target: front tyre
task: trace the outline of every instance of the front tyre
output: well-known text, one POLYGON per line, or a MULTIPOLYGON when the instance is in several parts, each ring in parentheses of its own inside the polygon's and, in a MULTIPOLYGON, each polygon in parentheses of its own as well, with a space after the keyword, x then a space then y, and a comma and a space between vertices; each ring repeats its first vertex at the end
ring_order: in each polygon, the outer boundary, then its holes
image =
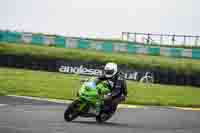
POLYGON ((79 116, 80 112, 79 113, 80 105, 80 101, 76 100, 72 102, 65 111, 64 115, 64 119, 68 122, 69 122, 75 119, 79 116))

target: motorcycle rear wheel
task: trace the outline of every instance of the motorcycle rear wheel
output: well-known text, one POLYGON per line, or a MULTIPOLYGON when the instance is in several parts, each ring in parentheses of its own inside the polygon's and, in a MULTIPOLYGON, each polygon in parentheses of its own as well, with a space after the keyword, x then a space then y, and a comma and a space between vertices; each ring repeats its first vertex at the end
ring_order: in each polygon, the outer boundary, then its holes
POLYGON ((103 108, 98 116, 96 116, 96 121, 99 123, 103 123, 110 119, 113 115, 115 112, 117 108, 117 105, 112 105, 108 104, 103 106, 105 107, 103 108), (112 106, 112 108, 110 111, 110 107, 112 106))
POLYGON ((100 113, 97 117, 96 115, 96 121, 99 123, 103 123, 110 119, 112 117, 112 113, 102 113, 104 112, 100 113))

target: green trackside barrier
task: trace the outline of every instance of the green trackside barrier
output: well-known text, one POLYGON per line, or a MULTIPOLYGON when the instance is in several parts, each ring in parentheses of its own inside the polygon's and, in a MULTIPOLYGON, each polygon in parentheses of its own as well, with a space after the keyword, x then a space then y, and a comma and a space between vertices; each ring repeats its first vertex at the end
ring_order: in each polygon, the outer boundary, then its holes
POLYGON ((109 53, 113 52, 113 46, 112 42, 108 41, 106 41, 101 44, 102 46, 102 50, 106 52, 111 52, 109 53))
POLYGON ((173 57, 182 57, 183 49, 181 48, 170 48, 170 56, 173 57))
POLYGON ((89 49, 90 47, 90 41, 88 40, 87 40, 82 39, 78 40, 78 48, 85 49, 89 49))
POLYGON ((158 56, 160 55, 160 48, 158 47, 149 47, 148 50, 148 54, 158 56))
POLYGON ((54 39, 55 45, 56 47, 65 48, 67 48, 67 46, 66 42, 65 37, 60 36, 56 36, 55 41, 54 39))
POLYGON ((135 54, 136 53, 138 48, 137 47, 134 43, 129 43, 127 44, 128 52, 129 53, 134 53, 135 54))
POLYGON ((5 41, 5 32, 1 31, 0 32, 0 41, 5 41))
POLYGON ((43 35, 35 34, 32 35, 32 41, 30 42, 36 45, 43 45, 44 44, 44 40, 43 35))
POLYGON ((16 42, 21 42, 22 34, 18 32, 8 32, 7 39, 8 42, 15 42, 18 43, 16 42))
POLYGON ((192 58, 195 59, 200 59, 200 49, 192 49, 192 58))
POLYGON ((21 42, 22 34, 18 32, 0 32, 0 41, 11 42, 16 43, 21 42))

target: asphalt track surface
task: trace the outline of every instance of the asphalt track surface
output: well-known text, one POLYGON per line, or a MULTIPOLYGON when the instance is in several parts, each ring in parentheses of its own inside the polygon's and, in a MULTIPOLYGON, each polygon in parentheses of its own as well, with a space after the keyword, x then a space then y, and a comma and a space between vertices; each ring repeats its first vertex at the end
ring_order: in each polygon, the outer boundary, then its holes
POLYGON ((93 118, 78 118, 74 121, 69 123, 65 122, 63 116, 64 111, 67 106, 66 104, 57 103, 26 99, 22 98, 17 98, 5 96, 0 96, 0 133, 200 133, 200 111, 193 111, 174 109, 169 108, 149 107, 140 108, 124 109, 119 109, 111 120, 104 124, 97 124, 93 118))

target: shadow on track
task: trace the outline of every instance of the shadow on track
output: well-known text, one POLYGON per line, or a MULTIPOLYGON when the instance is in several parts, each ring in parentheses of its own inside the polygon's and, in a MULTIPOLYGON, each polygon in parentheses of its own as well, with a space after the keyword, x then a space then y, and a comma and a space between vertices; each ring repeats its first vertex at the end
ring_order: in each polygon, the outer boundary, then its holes
POLYGON ((163 126, 159 125, 144 124, 140 124, 132 123, 133 124, 127 123, 119 123, 107 122, 100 124, 95 121, 73 121, 72 123, 87 125, 92 125, 104 127, 109 127, 124 128, 139 129, 149 129, 154 130, 152 129, 157 130, 180 130, 195 129, 200 129, 199 127, 193 127, 195 126, 191 127, 190 126, 188 127, 181 127, 177 126, 169 127, 169 125, 161 125, 163 126))
POLYGON ((102 124, 95 122, 97 121, 73 121, 72 123, 82 124, 89 125, 93 125, 105 127, 111 127, 126 128, 144 128, 144 126, 140 125, 132 125, 125 123, 116 123, 110 122, 100 123, 102 124))

